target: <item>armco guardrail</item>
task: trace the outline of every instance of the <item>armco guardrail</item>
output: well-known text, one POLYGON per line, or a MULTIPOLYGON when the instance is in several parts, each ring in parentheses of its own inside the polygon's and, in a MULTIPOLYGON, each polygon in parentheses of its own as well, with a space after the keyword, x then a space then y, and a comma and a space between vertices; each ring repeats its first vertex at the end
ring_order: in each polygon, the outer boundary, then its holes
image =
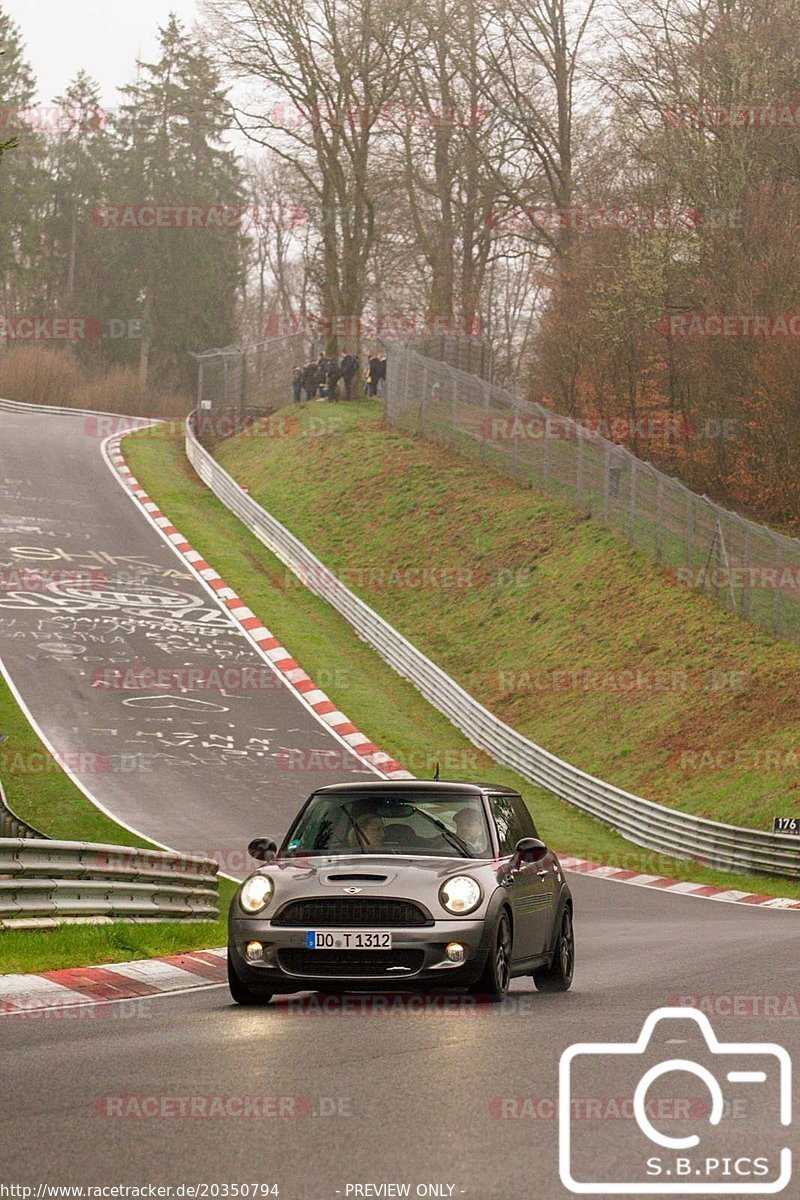
POLYGON ((665 807, 623 791, 564 762, 502 722, 352 592, 319 559, 236 483, 196 438, 193 413, 186 423, 186 454, 203 482, 309 589, 329 602, 377 652, 476 745, 502 764, 615 829, 633 843, 674 857, 698 859, 718 869, 761 873, 800 878, 800 838, 727 825, 665 807))
POLYGON ((67 923, 89 923, 214 920, 219 916, 217 863, 209 859, 168 852, 109 845, 24 838, 0 838, 0 928, 46 927, 67 923))

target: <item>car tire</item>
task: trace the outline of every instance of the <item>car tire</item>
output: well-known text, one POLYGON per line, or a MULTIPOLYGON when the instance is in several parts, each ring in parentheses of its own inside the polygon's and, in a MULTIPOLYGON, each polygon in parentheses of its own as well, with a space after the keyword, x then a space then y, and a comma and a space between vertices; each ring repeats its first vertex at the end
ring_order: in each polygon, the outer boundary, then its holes
POLYGON ((503 908, 495 926, 485 967, 481 975, 474 985, 470 988, 470 992, 492 1003, 501 1003, 505 998, 509 989, 511 974, 512 936, 510 916, 507 909, 503 908))
POLYGON ((273 993, 253 989, 243 982, 237 974, 231 958, 230 952, 228 952, 227 966, 229 991, 235 1003, 245 1006, 257 1006, 269 1004, 273 997, 273 993))
POLYGON ((551 964, 547 967, 543 967, 533 972, 533 978, 536 988, 544 992, 564 992, 570 989, 573 980, 575 955, 573 922, 571 909, 567 906, 563 912, 551 964))

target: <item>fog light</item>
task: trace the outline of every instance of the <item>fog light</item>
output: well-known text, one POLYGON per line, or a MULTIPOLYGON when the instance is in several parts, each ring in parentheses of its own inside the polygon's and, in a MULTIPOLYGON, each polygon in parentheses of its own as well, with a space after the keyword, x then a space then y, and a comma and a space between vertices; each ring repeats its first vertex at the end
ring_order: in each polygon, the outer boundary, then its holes
POLYGON ((258 962, 263 961, 263 947, 261 943, 257 941, 250 941, 246 947, 246 956, 249 962, 258 962))
POLYGON ((456 942, 452 942, 447 945, 445 953, 448 960, 456 963, 464 961, 465 955, 465 947, 461 944, 456 942))

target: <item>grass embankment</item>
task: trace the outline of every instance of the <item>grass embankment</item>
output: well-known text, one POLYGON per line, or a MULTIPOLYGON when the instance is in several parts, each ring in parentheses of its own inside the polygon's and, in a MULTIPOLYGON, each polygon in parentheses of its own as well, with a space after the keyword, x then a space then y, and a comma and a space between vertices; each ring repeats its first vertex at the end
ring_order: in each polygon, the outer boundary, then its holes
MULTIPOLYGON (((697 779, 668 766, 682 738, 689 747, 717 734, 717 744, 791 745, 790 713, 797 710, 790 680, 798 680, 797 656, 666 579, 610 535, 566 509, 477 467, 465 467, 436 448, 384 427, 374 405, 359 403, 348 406, 312 405, 272 419, 273 436, 252 430, 218 448, 224 465, 332 567, 347 570, 347 583, 501 716, 568 760, 661 801, 713 812, 716 796, 727 802, 732 779, 741 799, 753 774, 752 801, 741 802, 745 820, 763 824, 766 812, 791 810, 791 791, 772 777, 738 771, 697 779), (585 669, 613 671, 629 668, 702 671, 743 671, 736 696, 704 687, 634 694, 516 687, 505 692, 501 671, 585 669), (402 586, 403 571, 437 571, 448 565, 475 587, 402 586), (763 671, 772 691, 772 720, 752 726, 760 707, 754 700, 763 671), (715 725, 727 713, 722 731, 715 725)), ((131 467, 153 499, 327 691, 336 704, 383 749, 423 777, 439 759, 445 776, 506 782, 523 790, 549 843, 566 852, 642 870, 750 890, 765 890, 765 877, 729 874, 643 852, 600 824, 491 762, 363 643, 339 614, 304 588, 201 484, 183 455, 180 437, 169 429, 127 437, 122 446, 131 467)), ((766 890, 800 897, 800 882, 773 879, 766 890)))
MULTIPOLYGON (((45 834, 56 839, 148 847, 152 845, 124 829, 96 808, 55 762, 32 729, 0 675, 0 734, 6 735, 0 744, 3 784, 8 803, 18 816, 45 834)), ((137 925, 122 923, 98 926, 65 926, 50 930, 0 930, 0 974, 46 970, 150 957, 225 944, 225 913, 235 885, 221 879, 220 894, 221 915, 218 921, 187 925, 177 922, 137 925)))

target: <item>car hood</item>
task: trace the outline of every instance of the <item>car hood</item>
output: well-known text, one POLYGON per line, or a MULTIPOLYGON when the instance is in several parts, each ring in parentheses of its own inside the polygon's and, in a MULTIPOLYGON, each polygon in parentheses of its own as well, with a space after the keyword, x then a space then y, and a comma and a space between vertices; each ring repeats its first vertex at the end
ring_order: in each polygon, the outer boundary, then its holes
POLYGON ((391 855, 366 855, 356 854, 292 859, 279 859, 260 868, 256 873, 270 876, 274 880, 275 893, 268 907, 260 916, 268 918, 290 900, 312 897, 334 897, 352 894, 378 898, 382 896, 415 900, 424 905, 437 916, 453 918, 453 914, 442 909, 438 895, 441 884, 448 877, 457 874, 468 874, 480 882, 483 892, 483 902, 471 916, 480 917, 496 887, 501 866, 497 860, 391 855), (358 893, 347 892, 348 888, 360 888, 358 893))

